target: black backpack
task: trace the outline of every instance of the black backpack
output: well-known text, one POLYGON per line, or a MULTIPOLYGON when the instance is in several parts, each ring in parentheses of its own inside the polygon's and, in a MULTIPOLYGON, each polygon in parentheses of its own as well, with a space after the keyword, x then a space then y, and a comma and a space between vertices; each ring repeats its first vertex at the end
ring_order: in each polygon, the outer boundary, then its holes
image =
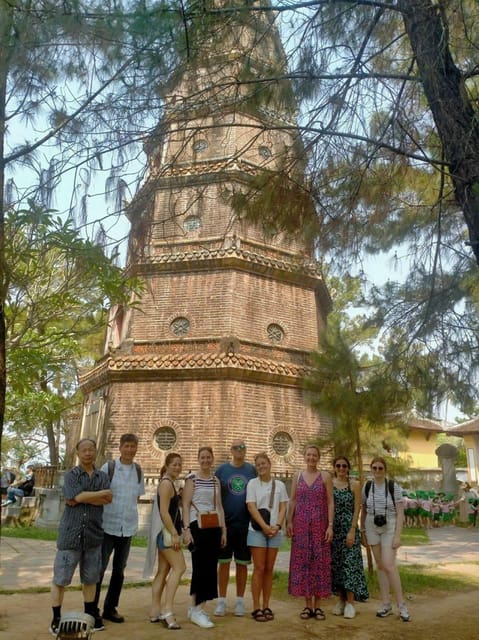
MULTIPOLYGON (((110 482, 111 482, 114 474, 115 466, 115 460, 109 460, 108 463, 108 470, 107 474, 109 478, 110 482)), ((142 472, 141 467, 138 463, 134 462, 133 464, 134 464, 136 469, 139 485, 141 482, 142 476, 142 472)))
MULTIPOLYGON (((391 478, 387 480, 388 484, 388 487, 391 498, 393 502, 394 507, 395 505, 394 486, 394 482, 391 478)), ((368 498, 372 483, 372 481, 368 480, 365 485, 365 493, 366 499, 368 498)))

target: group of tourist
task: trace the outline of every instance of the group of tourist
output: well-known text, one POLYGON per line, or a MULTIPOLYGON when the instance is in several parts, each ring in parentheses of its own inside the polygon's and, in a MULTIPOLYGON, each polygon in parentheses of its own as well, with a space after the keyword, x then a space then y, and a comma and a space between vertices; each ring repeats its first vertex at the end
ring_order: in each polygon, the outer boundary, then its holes
MULTIPOLYGON (((244 616, 248 564, 252 561, 251 589, 253 604, 252 618, 258 622, 268 622, 275 618, 270 602, 275 562, 284 533, 291 538, 291 546, 288 589, 292 596, 304 598, 305 605, 299 615, 301 619, 325 620, 321 601, 334 593, 339 597, 331 613, 350 619, 356 616, 354 602, 367 600, 368 592, 363 567, 361 543, 370 545, 377 565, 382 604, 375 615, 382 618, 392 614, 390 590, 394 591, 400 618, 409 621, 409 614, 404 603, 396 559, 404 517, 402 489, 399 485, 386 478, 386 461, 376 457, 371 464, 373 479, 362 487, 350 477, 350 462, 342 455, 334 460, 332 473, 319 469, 320 451, 316 444, 307 445, 304 454, 305 468, 294 475, 289 499, 284 483, 272 475, 271 461, 266 453, 257 453, 252 464, 246 462, 246 444, 236 439, 231 446, 231 460, 214 470, 214 451, 208 446, 199 447, 198 470, 189 473, 181 487, 182 459, 179 453, 169 453, 165 460, 153 505, 144 576, 153 577, 150 623, 161 623, 169 630, 181 629, 174 612, 175 594, 186 567, 183 546, 190 552, 192 570, 188 619, 204 629, 215 626, 205 608, 206 602, 217 599, 214 616, 226 616, 230 564, 234 558, 236 569, 236 598, 233 615, 244 616)), ((84 600, 84 609, 94 620, 93 631, 104 629, 103 619, 118 623, 125 621, 117 609, 132 537, 138 526, 137 500, 144 492, 144 478, 140 467, 134 460, 139 440, 134 434, 124 434, 120 440, 120 459, 106 463, 100 471, 95 468, 96 444, 86 437, 76 447, 79 464, 66 474, 64 485, 65 507, 59 530, 52 590, 53 617, 50 628, 53 635, 58 633, 64 591, 79 563, 84 600), (101 616, 99 606, 102 580, 113 552, 112 573, 101 616)))

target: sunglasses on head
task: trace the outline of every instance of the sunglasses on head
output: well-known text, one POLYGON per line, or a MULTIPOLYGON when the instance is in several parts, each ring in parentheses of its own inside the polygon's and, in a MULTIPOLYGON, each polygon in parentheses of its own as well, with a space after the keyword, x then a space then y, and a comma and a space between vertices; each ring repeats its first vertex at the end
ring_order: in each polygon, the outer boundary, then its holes
POLYGON ((246 445, 242 444, 240 445, 236 445, 232 446, 232 450, 242 450, 246 449, 246 445))
POLYGON ((348 468, 348 465, 345 463, 336 463, 335 466, 337 468, 348 468))
POLYGON ((373 471, 383 471, 384 469, 384 467, 380 466, 373 466, 371 467, 373 471))

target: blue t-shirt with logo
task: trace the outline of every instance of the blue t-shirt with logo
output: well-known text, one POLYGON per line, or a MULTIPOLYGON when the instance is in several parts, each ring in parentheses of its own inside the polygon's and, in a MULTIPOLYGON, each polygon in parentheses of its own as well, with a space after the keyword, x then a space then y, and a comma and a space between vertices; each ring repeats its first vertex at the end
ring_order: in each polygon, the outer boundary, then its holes
POLYGON ((255 468, 252 464, 245 462, 241 467, 237 467, 228 462, 223 464, 216 470, 215 474, 220 480, 222 491, 222 500, 227 526, 236 528, 248 527, 250 518, 248 510, 246 506, 246 487, 250 479, 255 478, 257 474, 255 468))

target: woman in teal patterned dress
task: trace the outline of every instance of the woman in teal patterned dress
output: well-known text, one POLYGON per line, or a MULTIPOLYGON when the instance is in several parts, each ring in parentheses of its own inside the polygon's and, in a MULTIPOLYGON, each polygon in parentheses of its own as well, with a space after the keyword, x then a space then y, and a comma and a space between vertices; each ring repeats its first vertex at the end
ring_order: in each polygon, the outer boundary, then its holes
POLYGON ((334 520, 332 548, 332 591, 338 595, 339 599, 332 611, 334 615, 342 615, 346 618, 354 618, 356 614, 353 604, 354 600, 365 601, 369 596, 364 573, 358 524, 358 520, 361 501, 361 493, 359 483, 349 478, 350 464, 346 457, 342 456, 334 460, 333 494, 334 498, 334 520))

